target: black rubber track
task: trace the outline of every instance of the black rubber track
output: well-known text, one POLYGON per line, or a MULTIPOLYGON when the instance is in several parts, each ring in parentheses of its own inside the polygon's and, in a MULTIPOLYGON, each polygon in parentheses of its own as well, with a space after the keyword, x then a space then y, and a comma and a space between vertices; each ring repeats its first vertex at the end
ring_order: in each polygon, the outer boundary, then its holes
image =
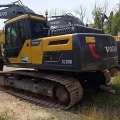
MULTIPOLYGON (((19 71, 4 72, 0 73, 3 77, 7 75, 11 76, 14 75, 28 76, 41 79, 50 80, 48 81, 53 81, 62 85, 65 86, 70 95, 70 100, 64 103, 64 104, 59 102, 59 101, 51 99, 48 97, 43 96, 38 98, 34 98, 32 95, 30 96, 26 94, 24 93, 26 92, 21 93, 23 92, 16 92, 16 89, 15 91, 11 89, 4 89, 4 91, 11 94, 24 99, 34 102, 43 106, 51 108, 52 106, 52 108, 63 109, 68 109, 73 106, 79 101, 80 101, 83 95, 83 90, 81 85, 78 80, 77 80, 74 78, 61 75, 54 74, 41 72, 28 70, 17 70, 19 71)), ((5 88, 7 88, 6 86, 5 88)), ((26 93, 28 93, 27 91, 26 93)))

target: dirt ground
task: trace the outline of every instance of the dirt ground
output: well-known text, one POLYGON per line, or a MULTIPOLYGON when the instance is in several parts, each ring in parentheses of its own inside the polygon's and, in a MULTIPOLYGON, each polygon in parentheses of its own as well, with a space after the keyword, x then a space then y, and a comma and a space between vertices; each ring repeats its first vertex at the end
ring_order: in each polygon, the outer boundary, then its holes
MULTIPOLYGON (((0 115, 4 113, 7 113, 8 117, 9 115, 12 120, 54 120, 52 119, 57 120, 78 120, 79 118, 84 119, 85 116, 84 115, 76 114, 75 115, 74 111, 70 112, 72 111, 65 111, 53 109, 42 107, 29 102, 13 96, 0 90, 0 115)), ((10 68, 4 67, 4 71, 14 70, 13 69, 15 68, 10 68)))

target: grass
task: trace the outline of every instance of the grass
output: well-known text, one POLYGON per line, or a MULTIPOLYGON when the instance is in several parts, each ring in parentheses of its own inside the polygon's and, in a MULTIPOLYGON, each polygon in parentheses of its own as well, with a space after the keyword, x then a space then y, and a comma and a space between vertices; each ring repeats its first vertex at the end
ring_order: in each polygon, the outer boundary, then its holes
MULTIPOLYGON (((98 120, 120 120, 120 73, 117 77, 113 78, 111 82, 110 83, 110 84, 116 92, 116 94, 115 95, 108 93, 104 91, 92 91, 92 92, 90 91, 86 93, 85 94, 82 101, 79 105, 79 115, 83 114, 88 117, 87 118, 87 119, 86 118, 82 120, 96 120, 100 119, 98 120)), ((79 118, 77 119, 75 120, 77 120, 81 119, 79 118)))
POLYGON ((0 115, 0 120, 11 120, 10 116, 6 113, 8 112, 5 112, 0 115))

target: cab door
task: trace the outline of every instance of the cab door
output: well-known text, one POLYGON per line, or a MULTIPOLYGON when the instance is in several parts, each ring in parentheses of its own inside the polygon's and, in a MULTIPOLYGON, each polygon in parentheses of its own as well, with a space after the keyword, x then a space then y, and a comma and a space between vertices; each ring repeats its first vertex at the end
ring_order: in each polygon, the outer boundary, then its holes
POLYGON ((7 24, 5 30, 5 56, 6 62, 10 62, 10 59, 13 58, 17 58, 19 56, 20 50, 20 44, 18 43, 20 43, 17 30, 17 26, 16 22, 12 22, 12 23, 7 24))
POLYGON ((29 37, 27 27, 26 20, 22 20, 24 19, 20 20, 17 22, 18 26, 18 30, 20 43, 20 50, 21 48, 20 53, 20 62, 25 63, 31 63, 31 39, 29 37))

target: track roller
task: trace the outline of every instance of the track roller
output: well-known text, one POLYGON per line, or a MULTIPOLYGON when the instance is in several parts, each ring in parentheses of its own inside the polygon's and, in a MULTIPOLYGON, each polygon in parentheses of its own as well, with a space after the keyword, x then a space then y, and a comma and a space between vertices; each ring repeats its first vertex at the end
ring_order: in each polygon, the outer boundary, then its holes
POLYGON ((56 92, 56 96, 59 101, 64 103, 65 102, 69 101, 70 100, 70 96, 68 91, 67 90, 64 86, 61 86, 57 88, 56 92))

